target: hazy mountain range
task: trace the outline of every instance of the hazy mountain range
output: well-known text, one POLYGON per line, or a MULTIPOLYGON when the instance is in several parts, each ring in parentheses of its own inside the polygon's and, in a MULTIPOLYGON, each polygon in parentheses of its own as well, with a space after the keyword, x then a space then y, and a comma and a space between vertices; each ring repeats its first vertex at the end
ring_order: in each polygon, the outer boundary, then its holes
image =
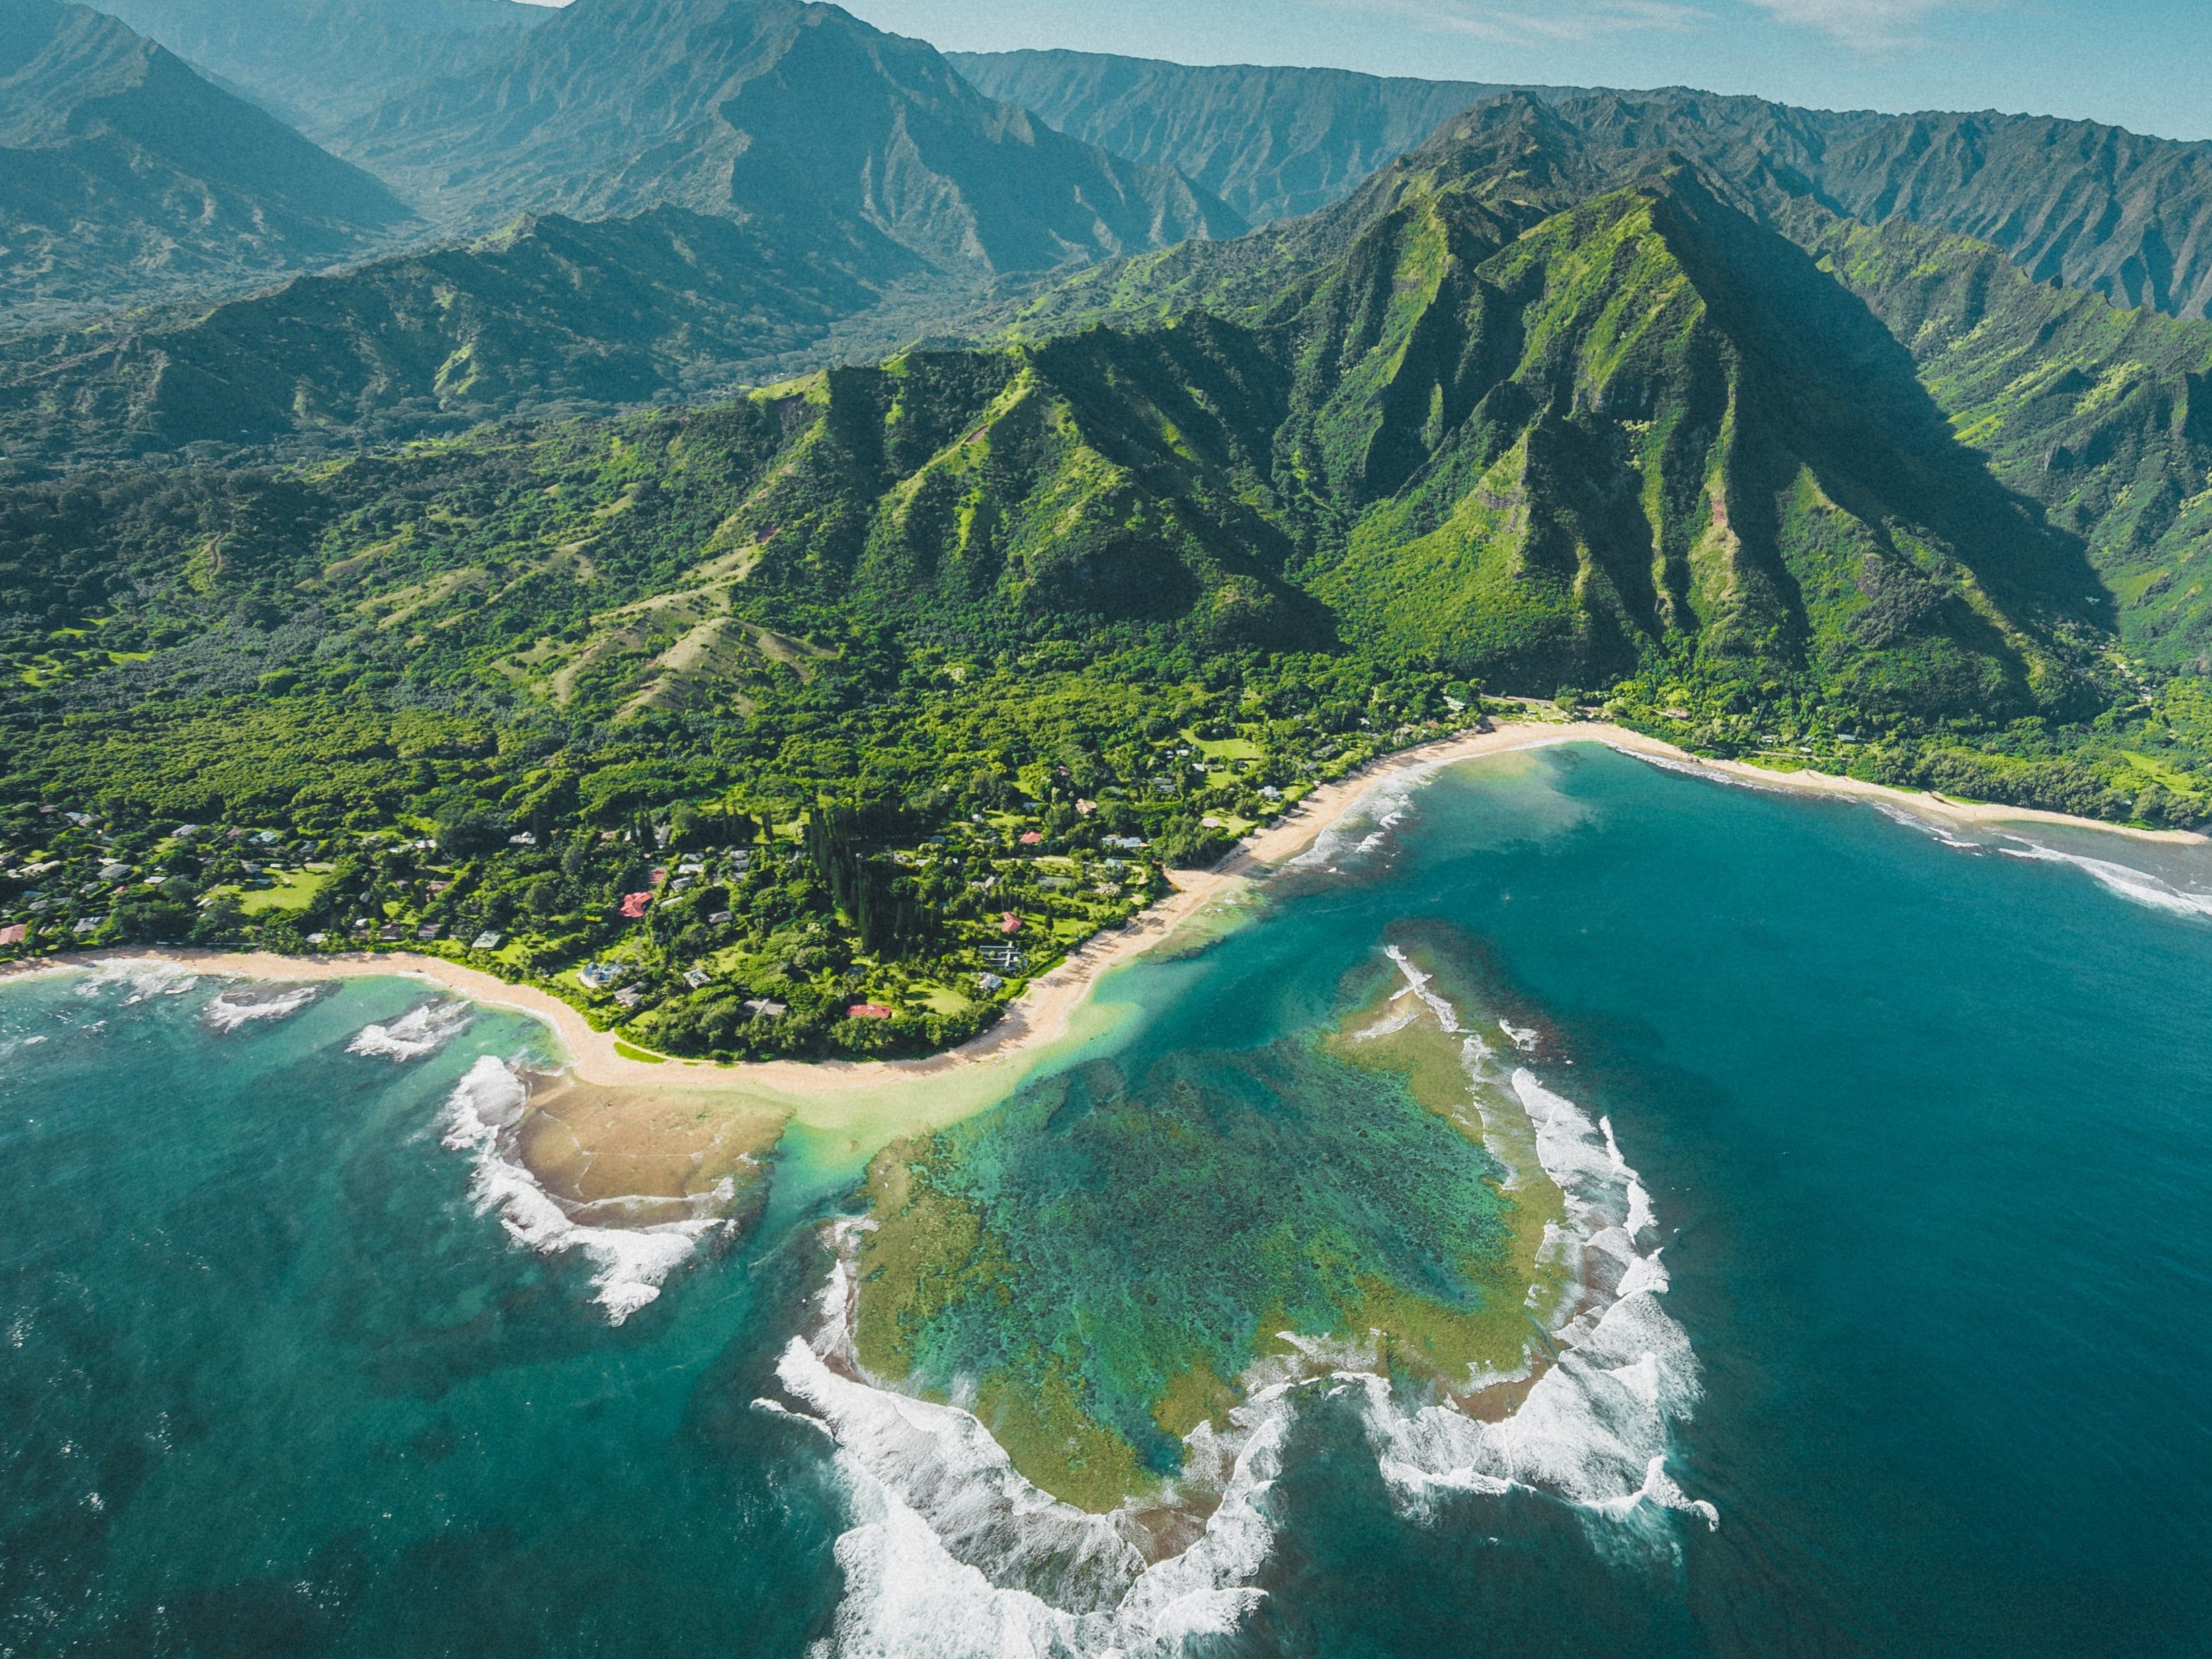
POLYGON ((175 56, 103 13, 54 0, 0 0, 0 302, 7 322, 18 327, 83 307, 331 261, 359 252, 410 222, 410 212, 374 177, 327 154, 265 112, 210 84, 175 56))
POLYGON ((114 0, 104 9, 190 62, 211 79, 262 104, 304 131, 322 138, 385 102, 441 76, 464 75, 512 48, 530 29, 553 15, 550 9, 512 0, 114 0))
POLYGON ((1174 167, 1223 199, 1255 225, 1314 211, 1340 200, 1376 169, 1428 137, 1445 120, 1478 101, 1516 89, 1558 94, 1573 89, 1519 88, 1507 84, 1376 76, 1336 70, 1193 65, 1060 50, 997 53, 951 53, 950 61, 989 95, 1033 110, 1052 125, 1121 156, 1174 167))

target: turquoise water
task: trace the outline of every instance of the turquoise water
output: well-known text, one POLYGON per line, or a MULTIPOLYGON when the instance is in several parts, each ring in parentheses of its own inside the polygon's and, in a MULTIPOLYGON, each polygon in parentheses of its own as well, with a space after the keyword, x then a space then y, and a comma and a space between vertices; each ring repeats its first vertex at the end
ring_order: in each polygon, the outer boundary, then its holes
MULTIPOLYGON (((1395 928, 1448 924, 1486 1000, 1542 1034, 1531 1070, 1611 1127, 1651 1196, 1671 1281, 1665 1308, 1693 1349, 1704 1395, 1668 1432, 1668 1472, 1722 1522, 1649 1506, 1622 1518, 1531 1491, 1439 1492, 1415 1510, 1383 1481, 1356 1389, 1300 1410, 1257 1508, 1271 1537, 1231 1618, 1188 1651, 1264 1654, 2191 1654, 2203 1651, 2212 1528, 2212 1243, 2197 1215, 2212 1169, 2212 921, 2189 896, 2212 888, 2203 852, 2048 831, 1945 839, 1859 805, 1724 787, 1579 746, 1460 769, 1413 793, 1397 823, 1275 884, 1255 921, 1188 960, 1139 965, 1109 984, 1137 1013, 1084 1064, 1128 1079, 1201 1075, 1333 1015, 1395 928)), ((7 1364, 0 1369, 0 1650, 13 1654, 623 1655, 1016 1651, 1010 1629, 1094 1646, 1084 1626, 1027 1618, 897 1539, 866 1479, 807 1424, 757 1406, 823 1272, 813 1218, 777 1205, 758 1237, 678 1269, 658 1301, 611 1328, 580 1253, 532 1255, 471 1202, 471 1159, 440 1144, 443 1105, 477 1057, 527 1052, 535 1028, 490 1012, 416 1059, 348 1053, 354 1035, 425 1000, 396 980, 342 985, 289 1017, 211 1030, 206 981, 175 996, 56 977, 0 989, 0 1145, 16 1200, 0 1213, 7 1364)), ((980 1131, 1003 1151, 1043 1130, 1014 1109, 980 1131)))

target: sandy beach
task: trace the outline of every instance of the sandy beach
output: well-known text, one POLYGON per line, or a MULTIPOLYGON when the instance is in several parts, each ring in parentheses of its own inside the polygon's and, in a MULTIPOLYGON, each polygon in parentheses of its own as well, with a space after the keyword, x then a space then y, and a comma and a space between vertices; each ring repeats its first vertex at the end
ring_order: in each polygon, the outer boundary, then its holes
MULTIPOLYGON (((1806 769, 1785 772, 1742 763, 1705 760, 1648 735, 1606 723, 1512 721, 1394 752, 1311 793, 1279 819, 1250 834, 1216 866, 1204 872, 1170 872, 1173 891, 1119 929, 1101 933, 1032 983, 992 1029, 957 1048, 923 1060, 807 1062, 784 1060, 720 1065, 703 1060, 637 1059, 618 1052, 614 1034, 593 1030, 574 1007, 545 992, 437 957, 401 952, 297 957, 264 953, 149 949, 130 954, 176 961, 210 974, 291 981, 398 975, 417 978, 485 1006, 517 1011, 542 1021, 556 1033, 577 1080, 592 1085, 733 1093, 799 1109, 801 1117, 834 1122, 841 1096, 863 1117, 888 1090, 970 1068, 1007 1073, 1069 1031, 1072 1018, 1103 973, 1158 945, 1211 900, 1269 875, 1306 848, 1371 789, 1399 775, 1486 756, 1576 742, 1595 742, 1736 783, 1881 801, 1939 823, 1984 826, 2011 822, 2062 823, 2152 841, 2197 843, 2206 838, 2191 832, 2136 830, 2031 809, 1960 802, 1806 769)), ((25 967, 32 971, 97 962, 90 956, 47 959, 25 967)), ((959 1095, 995 1091, 981 1074, 959 1095)))

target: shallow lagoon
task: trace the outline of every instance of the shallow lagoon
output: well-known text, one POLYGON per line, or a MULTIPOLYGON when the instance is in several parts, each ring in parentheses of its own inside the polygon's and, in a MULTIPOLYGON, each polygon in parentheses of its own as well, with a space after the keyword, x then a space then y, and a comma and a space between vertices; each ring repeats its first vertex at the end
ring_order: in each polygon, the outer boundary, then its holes
MULTIPOLYGON (((1340 837, 1202 953, 1126 969, 1101 988, 1105 1019, 1042 1069, 1246 1054, 1334 1013, 1395 926, 1443 923, 1469 942, 1465 972, 1542 1041, 1541 1081, 1609 1123, 1651 1197, 1671 1282, 1665 1305, 1694 1349, 1704 1395, 1671 1432, 1668 1470, 1722 1522, 1645 1504, 1625 1519, 1524 1491, 1439 1492, 1415 1515, 1382 1479, 1359 1391, 1323 1395, 1295 1415, 1257 1509, 1269 1545, 1215 1650, 1273 1653, 2198 1652, 2212 1539, 2212 1246, 2193 1216, 2212 1166, 2212 921, 1993 835, 1960 847, 1862 805, 1728 788, 1577 747, 1477 763, 1415 791, 1395 827, 1340 837)), ((477 1057, 523 1053, 535 1029, 491 1012, 415 1059, 347 1053, 354 1035, 422 1000, 396 981, 341 985, 292 1015, 215 1032, 199 1012, 211 986, 172 997, 48 979, 0 992, 0 1145, 24 1197, 0 1219, 9 1332, 0 1641, 17 1653, 799 1654, 822 1638, 864 1652, 910 1615, 937 1651, 970 1651, 988 1620, 1088 1639, 950 1573, 811 1425, 777 1410, 776 1357, 814 1316, 836 1146, 801 1158, 750 1241, 677 1271, 659 1299, 611 1328, 581 1254, 532 1255, 471 1202, 471 1159, 441 1145, 441 1114, 477 1057)), ((2035 845, 2156 870, 2166 894, 2212 889, 2200 852, 2036 832, 2035 845)))

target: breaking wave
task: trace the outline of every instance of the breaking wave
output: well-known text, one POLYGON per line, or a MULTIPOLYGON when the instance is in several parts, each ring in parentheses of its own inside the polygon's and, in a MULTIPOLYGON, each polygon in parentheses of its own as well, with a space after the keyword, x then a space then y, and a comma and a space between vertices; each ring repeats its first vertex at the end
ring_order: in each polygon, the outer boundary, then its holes
POLYGON ((2008 856, 2033 861, 2061 863, 2082 870, 2109 892, 2134 904, 2172 915, 2212 919, 2212 893, 2178 887, 2154 874, 2135 866, 2057 849, 2022 838, 2019 846, 2004 846, 1996 849, 2008 856))
POLYGON ((470 1024, 474 1011, 464 1001, 435 1001, 421 1005, 388 1024, 373 1024, 363 1028, 347 1045, 347 1052, 369 1056, 386 1057, 401 1064, 433 1053, 470 1024))
POLYGON ((1440 761, 1407 767, 1380 779, 1355 798, 1317 835, 1310 847, 1281 866, 1285 872, 1332 868, 1346 857, 1376 851, 1412 807, 1414 794, 1429 783, 1450 763, 1440 761))
POLYGON ((1368 1037, 1401 1028, 1422 1006, 1459 1038, 1471 1085, 1497 1109, 1517 1105, 1536 1164, 1563 1196, 1568 1224, 1550 1229, 1547 1246, 1572 1282, 1563 1305, 1547 1312, 1548 1351, 1508 1375, 1470 1378, 1475 1388, 1535 1377, 1515 1411, 1486 1424, 1446 1403, 1409 1407, 1395 1393, 1370 1346, 1285 1335, 1299 1352, 1253 1367, 1225 1432, 1202 1423, 1188 1439, 1182 1479, 1106 1516, 1080 1511, 1032 1486, 973 1414, 864 1382, 851 1347, 854 1243, 868 1222, 841 1222, 831 1231, 836 1258, 814 1333, 788 1344, 776 1368, 785 1400, 758 1400, 756 1407, 807 1421, 826 1435, 848 1489, 854 1522, 835 1546, 847 1587, 821 1659, 956 1656, 1171 1656, 1209 1649, 1207 1638, 1233 1635, 1266 1596, 1255 1584, 1276 1536, 1267 1504, 1299 1410, 1315 1399, 1351 1400, 1395 1507, 1409 1521, 1436 1521, 1448 1495, 1532 1491, 1577 1507, 1593 1528, 1664 1543, 1651 1524, 1671 1510, 1719 1525, 1715 1506, 1686 1493, 1666 1468, 1674 1429, 1691 1417, 1702 1391, 1691 1342, 1662 1303, 1668 1286, 1650 1198, 1605 1118, 1595 1120, 1521 1066, 1499 1073, 1494 1052, 1396 947, 1389 950, 1407 982, 1368 1037), (1160 1515, 1184 1508, 1182 1548, 1157 1560, 1160 1515))
POLYGON ((78 996, 92 997, 119 987, 128 988, 123 1006, 131 1006, 156 997, 181 995, 191 990, 201 976, 197 971, 180 963, 158 957, 112 958, 99 963, 93 972, 76 988, 78 996))
POLYGON ((225 990, 212 999, 202 1008, 202 1018, 211 1030, 226 1036, 253 1023, 278 1021, 300 1011, 322 994, 325 988, 318 984, 290 987, 247 986, 225 990))
MULTIPOLYGON (((658 1298, 666 1277, 691 1257, 702 1239, 726 1224, 711 1215, 634 1228, 596 1226, 580 1222, 542 1186, 514 1154, 512 1132, 526 1115, 529 1087, 507 1063, 487 1055, 476 1061, 449 1097, 441 1122, 442 1143, 449 1149, 475 1153, 470 1194, 478 1214, 497 1213, 507 1234, 524 1247, 549 1255, 575 1249, 592 1262, 595 1298, 616 1326, 658 1298)), ((704 1199, 719 1207, 735 1194, 727 1182, 704 1199)))

